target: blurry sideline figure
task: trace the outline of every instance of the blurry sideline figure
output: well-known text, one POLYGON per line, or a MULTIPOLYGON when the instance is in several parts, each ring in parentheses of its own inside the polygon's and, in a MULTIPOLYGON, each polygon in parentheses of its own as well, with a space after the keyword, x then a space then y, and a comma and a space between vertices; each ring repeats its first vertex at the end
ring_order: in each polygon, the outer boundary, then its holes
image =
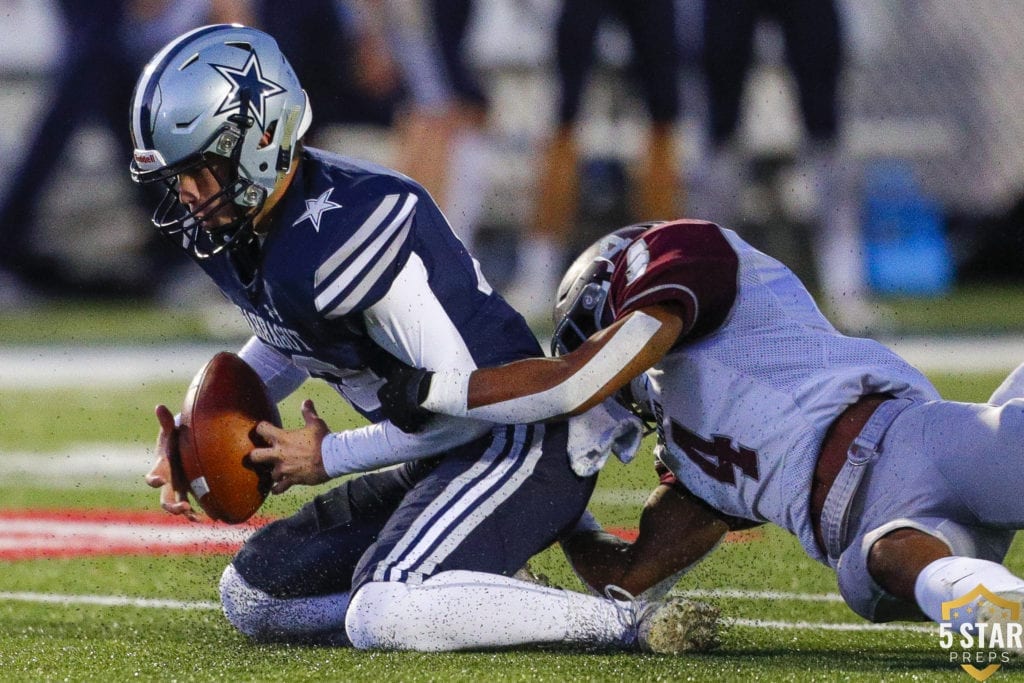
POLYGON ((676 216, 685 201, 677 159, 675 127, 680 111, 679 78, 680 55, 677 38, 674 0, 564 0, 556 29, 556 61, 559 90, 556 128, 541 155, 537 184, 536 210, 519 251, 516 270, 505 296, 532 324, 547 317, 558 276, 565 266, 572 241, 579 193, 579 150, 576 129, 583 97, 596 57, 596 40, 603 21, 611 16, 622 22, 632 42, 633 60, 629 74, 639 85, 650 119, 640 172, 633 182, 633 210, 640 216, 676 216))

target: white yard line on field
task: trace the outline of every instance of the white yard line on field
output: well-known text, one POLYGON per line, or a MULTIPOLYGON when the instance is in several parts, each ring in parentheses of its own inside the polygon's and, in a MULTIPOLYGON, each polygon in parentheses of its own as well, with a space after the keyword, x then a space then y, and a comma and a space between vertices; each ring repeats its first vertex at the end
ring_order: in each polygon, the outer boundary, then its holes
MULTIPOLYGON (((148 446, 126 446, 122 444, 88 444, 54 452, 0 452, 0 481, 17 481, 24 485, 34 484, 52 488, 79 488, 85 483, 116 489, 142 487, 144 475, 152 465, 153 449, 148 446)), ((591 499, 599 505, 639 508, 650 493, 649 489, 633 489, 625 488, 605 489, 599 488, 591 499)))
POLYGON ((895 623, 837 623, 796 621, 792 622, 733 618, 726 618, 722 620, 725 627, 734 626, 772 630, 818 630, 852 632, 874 631, 887 632, 895 631, 921 633, 938 635, 938 628, 933 625, 895 623))
POLYGON ((183 344, 172 346, 28 346, 0 347, 0 389, 101 388, 127 387, 153 381, 180 381, 186 385, 205 362, 220 350, 237 350, 214 345, 183 344))
MULTIPOLYGON (((139 598, 123 596, 76 595, 24 592, 0 592, 0 601, 54 604, 66 606, 77 605, 148 608, 179 610, 220 610, 219 603, 207 601, 185 601, 139 598)), ((934 625, 906 624, 838 623, 803 621, 791 621, 726 618, 723 625, 772 630, 819 630, 856 632, 861 631, 893 631, 927 633, 938 633, 934 625)), ((825 596, 810 594, 764 592, 761 599, 777 601, 779 595, 786 595, 788 600, 820 601, 825 596)), ((712 596, 721 592, 723 597, 739 593, 749 596, 758 595, 753 591, 699 591, 702 597, 712 596)), ((683 595, 694 593, 687 591, 683 595)))
POLYGON ((133 607, 184 610, 220 610, 220 604, 216 602, 202 601, 185 601, 158 599, 135 598, 126 596, 74 595, 26 592, 0 592, 0 601, 9 602, 22 602, 66 605, 89 605, 119 607, 133 607))
POLYGON ((153 448, 148 446, 130 446, 98 443, 78 446, 66 450, 51 452, 0 452, 0 480, 40 483, 55 487, 80 487, 84 478, 93 483, 106 483, 116 485, 129 482, 133 485, 142 485, 144 475, 151 466, 153 458, 153 448))
POLYGON ((950 337, 909 337, 879 340, 923 372, 959 373, 982 372, 1008 372, 1024 362, 1024 337, 1017 335, 992 335, 994 336, 950 337))
MULTIPOLYGON (((233 350, 218 344, 183 344, 177 345, 108 346, 0 346, 0 390, 68 387, 95 388, 122 387, 157 380, 188 382, 197 370, 219 350, 233 350)), ((1001 372, 1011 370, 1024 360, 1024 337, 1017 335, 979 337, 930 337, 887 339, 880 340, 924 372, 1001 372)))
POLYGON ((829 602, 842 603, 844 599, 837 593, 816 594, 770 591, 757 591, 737 589, 720 589, 706 590, 694 589, 681 593, 686 597, 697 599, 733 599, 756 600, 791 601, 829 602))

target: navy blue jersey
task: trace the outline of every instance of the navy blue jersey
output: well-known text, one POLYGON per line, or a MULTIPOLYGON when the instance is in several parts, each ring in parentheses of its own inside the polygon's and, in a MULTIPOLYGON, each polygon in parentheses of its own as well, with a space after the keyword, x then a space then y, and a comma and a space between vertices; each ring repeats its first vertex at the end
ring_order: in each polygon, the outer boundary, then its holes
POLYGON ((522 317, 494 292, 427 192, 411 179, 379 166, 307 148, 295 177, 273 213, 258 255, 253 278, 226 251, 198 263, 242 312, 257 338, 287 356, 294 364, 331 383, 365 416, 377 420, 376 387, 393 359, 427 367, 453 364, 466 368, 490 366, 541 354, 540 347, 522 317))

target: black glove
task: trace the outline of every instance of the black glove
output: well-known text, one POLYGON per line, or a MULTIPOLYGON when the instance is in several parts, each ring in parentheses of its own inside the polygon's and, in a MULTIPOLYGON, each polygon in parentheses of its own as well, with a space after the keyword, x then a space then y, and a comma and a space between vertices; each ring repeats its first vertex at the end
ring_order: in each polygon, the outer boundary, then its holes
POLYGON ((433 414, 421 407, 421 403, 426 399, 434 373, 424 369, 401 365, 389 375, 387 383, 378 390, 378 397, 384 417, 389 420, 403 431, 409 433, 419 431, 433 414))

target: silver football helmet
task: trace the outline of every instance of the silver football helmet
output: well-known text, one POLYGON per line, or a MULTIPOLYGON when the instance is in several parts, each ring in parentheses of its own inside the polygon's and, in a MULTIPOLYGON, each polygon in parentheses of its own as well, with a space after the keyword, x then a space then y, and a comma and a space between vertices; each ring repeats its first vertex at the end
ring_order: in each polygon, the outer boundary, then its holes
POLYGON ((658 221, 631 225, 604 236, 582 252, 567 270, 557 289, 553 314, 554 331, 551 343, 551 353, 556 356, 572 352, 591 336, 611 323, 611 313, 608 309, 607 300, 614 267, 613 259, 647 229, 662 222, 658 221))
POLYGON ((293 70, 273 38, 262 31, 239 25, 222 24, 200 27, 170 42, 148 63, 136 85, 131 107, 131 131, 134 149, 130 175, 138 183, 163 182, 169 190, 153 215, 153 222, 162 233, 179 241, 198 258, 205 258, 233 245, 253 240, 252 223, 268 198, 281 188, 295 157, 297 142, 308 129, 313 118, 308 98, 293 70), (214 172, 222 191, 192 210, 179 201, 176 182, 179 174, 205 166, 214 172), (232 219, 228 225, 211 228, 204 226, 201 215, 209 216, 230 210, 232 219))

